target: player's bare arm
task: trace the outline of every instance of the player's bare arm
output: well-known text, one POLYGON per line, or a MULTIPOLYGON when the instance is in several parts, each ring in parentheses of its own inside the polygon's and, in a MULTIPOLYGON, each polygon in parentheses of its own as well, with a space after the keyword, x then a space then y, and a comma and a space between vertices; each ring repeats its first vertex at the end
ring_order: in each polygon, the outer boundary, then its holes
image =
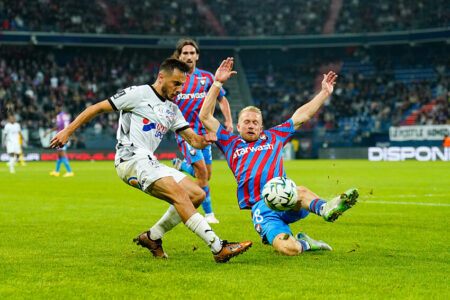
POLYGON ((208 133, 204 136, 198 135, 190 128, 186 128, 188 129, 183 130, 177 133, 184 139, 185 139, 188 144, 197 149, 203 149, 215 142, 217 139, 215 133, 208 133))
POLYGON ((219 106, 225 118, 225 120, 224 124, 227 131, 232 132, 233 132, 234 128, 233 127, 233 123, 229 103, 226 97, 225 96, 219 99, 219 106))
POLYGON ((214 109, 216 104, 216 100, 222 86, 232 75, 237 74, 237 71, 232 71, 234 60, 229 57, 221 63, 215 74, 215 81, 209 90, 199 115, 200 119, 207 130, 209 132, 217 133, 218 129, 220 125, 219 121, 214 117, 214 109))
POLYGON ((318 110, 323 104, 328 97, 332 94, 338 75, 331 71, 327 74, 323 74, 324 78, 321 84, 322 88, 320 92, 310 101, 299 108, 297 110, 293 115, 292 118, 294 125, 295 129, 299 128, 302 124, 308 121, 318 110))
POLYGON ((99 114, 113 111, 112 107, 108 100, 105 100, 91 106, 86 109, 71 123, 64 129, 56 134, 54 138, 50 142, 50 148, 63 147, 67 143, 72 133, 82 125, 88 122, 92 119, 99 114))

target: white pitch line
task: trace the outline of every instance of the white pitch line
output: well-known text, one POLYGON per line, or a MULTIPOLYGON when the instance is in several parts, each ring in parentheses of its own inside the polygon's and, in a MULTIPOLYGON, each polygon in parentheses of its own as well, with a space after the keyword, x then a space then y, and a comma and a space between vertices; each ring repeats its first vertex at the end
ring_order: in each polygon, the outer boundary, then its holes
POLYGON ((433 203, 415 202, 405 202, 387 201, 378 201, 367 200, 363 201, 357 201, 361 203, 380 204, 391 204, 410 205, 416 205, 435 206, 450 206, 450 204, 446 203, 433 203))

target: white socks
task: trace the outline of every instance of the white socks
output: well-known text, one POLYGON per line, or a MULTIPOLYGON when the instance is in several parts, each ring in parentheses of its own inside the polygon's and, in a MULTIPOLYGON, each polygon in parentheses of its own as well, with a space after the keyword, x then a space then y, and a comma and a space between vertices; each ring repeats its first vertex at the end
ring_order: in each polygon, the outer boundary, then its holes
POLYGON ((15 166, 14 168, 15 162, 15 156, 10 157, 12 156, 10 156, 9 163, 10 168, 10 172, 13 173, 15 172, 15 166))
POLYGON ((190 230, 196 234, 209 246, 213 253, 218 253, 222 249, 221 240, 214 232, 201 214, 197 212, 188 219, 185 224, 190 230))
POLYGON ((150 238, 153 240, 161 239, 165 234, 166 233, 172 229, 182 221, 175 208, 172 204, 166 212, 150 230, 150 238))

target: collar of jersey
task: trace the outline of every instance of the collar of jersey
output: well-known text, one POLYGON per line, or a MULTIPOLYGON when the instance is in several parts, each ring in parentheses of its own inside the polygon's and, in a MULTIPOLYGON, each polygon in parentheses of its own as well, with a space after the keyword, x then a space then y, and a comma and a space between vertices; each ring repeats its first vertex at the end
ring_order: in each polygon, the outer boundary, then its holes
POLYGON ((154 87, 150 85, 151 88, 157 97, 163 102, 167 101, 165 100, 167 99, 165 99, 153 88, 154 87))
POLYGON ((195 69, 191 76, 196 75, 201 75, 201 72, 200 71, 196 66, 195 69))

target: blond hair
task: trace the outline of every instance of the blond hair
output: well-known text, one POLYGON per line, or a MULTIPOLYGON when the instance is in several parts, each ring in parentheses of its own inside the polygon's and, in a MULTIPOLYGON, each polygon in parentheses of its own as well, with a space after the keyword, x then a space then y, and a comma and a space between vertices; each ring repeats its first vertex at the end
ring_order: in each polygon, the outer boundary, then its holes
POLYGON ((238 120, 239 120, 242 114, 246 112, 251 112, 258 113, 261 117, 261 122, 262 120, 262 114, 260 109, 254 106, 248 106, 244 108, 243 108, 240 112, 238 116, 238 120))

